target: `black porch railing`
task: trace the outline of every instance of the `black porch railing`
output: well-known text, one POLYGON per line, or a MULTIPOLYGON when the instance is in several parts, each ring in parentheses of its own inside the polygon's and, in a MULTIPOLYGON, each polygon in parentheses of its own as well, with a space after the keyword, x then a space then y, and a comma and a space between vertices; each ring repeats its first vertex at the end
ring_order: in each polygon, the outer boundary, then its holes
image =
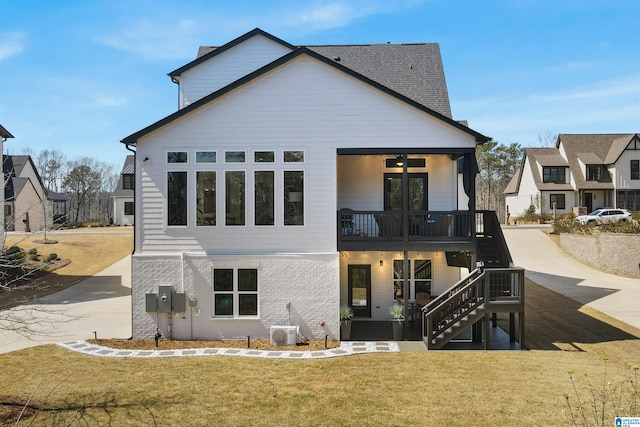
POLYGON ((473 213, 468 211, 413 211, 409 212, 389 211, 356 211, 348 209, 343 209, 338 212, 338 235, 339 241, 374 241, 403 242, 437 240, 472 240, 475 234, 475 218, 473 213))

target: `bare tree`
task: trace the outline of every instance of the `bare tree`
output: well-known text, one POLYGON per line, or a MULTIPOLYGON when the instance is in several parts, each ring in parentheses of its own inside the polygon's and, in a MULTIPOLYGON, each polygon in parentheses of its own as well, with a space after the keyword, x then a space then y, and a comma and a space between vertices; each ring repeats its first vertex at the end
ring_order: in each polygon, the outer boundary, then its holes
POLYGON ((540 146, 541 147, 546 147, 550 148, 555 147, 557 140, 557 134, 552 132, 548 130, 545 130, 544 132, 538 135, 537 139, 540 146))
POLYGON ((110 216, 111 204, 108 202, 109 198, 109 192, 115 187, 116 179, 113 167, 90 158, 85 157, 77 161, 69 162, 68 166, 69 171, 63 180, 63 188, 68 192, 71 197, 71 204, 75 214, 73 220, 76 222, 90 220, 98 220, 103 222, 110 216))
POLYGON ((47 189, 52 191, 59 192, 66 170, 65 170, 67 162, 66 157, 63 152, 57 149, 46 150, 46 149, 39 152, 34 159, 43 182, 47 189))

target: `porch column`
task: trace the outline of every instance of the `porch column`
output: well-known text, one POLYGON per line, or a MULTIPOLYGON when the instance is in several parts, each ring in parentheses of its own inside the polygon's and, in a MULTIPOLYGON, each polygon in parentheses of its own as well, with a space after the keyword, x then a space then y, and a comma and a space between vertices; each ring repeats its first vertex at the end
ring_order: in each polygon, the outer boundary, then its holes
POLYGON ((403 286, 404 314, 403 331, 403 335, 405 341, 408 335, 409 296, 409 264, 408 251, 405 250, 403 260, 403 286))

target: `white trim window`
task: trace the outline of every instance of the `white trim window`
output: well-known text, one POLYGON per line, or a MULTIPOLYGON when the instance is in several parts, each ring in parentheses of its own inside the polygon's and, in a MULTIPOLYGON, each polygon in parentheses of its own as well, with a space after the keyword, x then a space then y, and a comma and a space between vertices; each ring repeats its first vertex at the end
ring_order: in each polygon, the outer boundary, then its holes
POLYGON ((255 268, 213 268, 213 317, 235 318, 240 317, 258 317, 258 270, 255 268))

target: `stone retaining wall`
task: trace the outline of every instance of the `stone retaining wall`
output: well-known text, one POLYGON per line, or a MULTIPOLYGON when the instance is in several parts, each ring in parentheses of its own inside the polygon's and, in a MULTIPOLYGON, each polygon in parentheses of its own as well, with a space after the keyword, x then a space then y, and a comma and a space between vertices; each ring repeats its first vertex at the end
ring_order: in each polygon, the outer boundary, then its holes
POLYGON ((594 235, 584 235, 561 233, 560 238, 561 247, 574 258, 597 269, 613 274, 633 278, 640 278, 640 235, 632 234, 605 233, 594 235))

